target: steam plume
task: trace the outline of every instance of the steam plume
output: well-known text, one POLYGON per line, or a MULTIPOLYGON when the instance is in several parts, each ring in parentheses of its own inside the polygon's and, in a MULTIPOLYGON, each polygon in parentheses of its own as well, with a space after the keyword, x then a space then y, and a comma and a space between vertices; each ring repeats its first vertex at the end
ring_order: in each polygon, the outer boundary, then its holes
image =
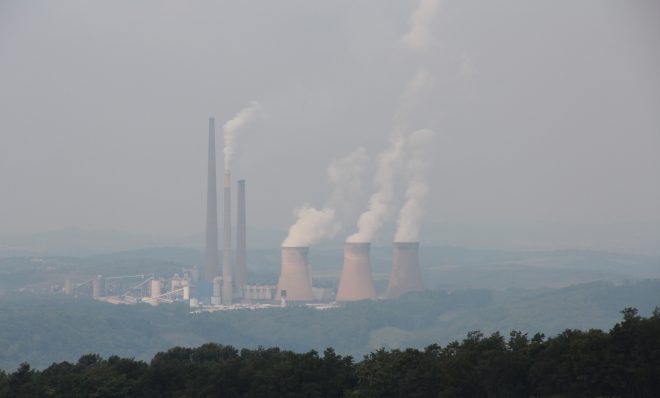
POLYGON ((429 191, 426 174, 428 166, 428 148, 431 140, 434 135, 433 131, 427 129, 423 129, 414 132, 410 137, 408 141, 409 145, 409 159, 407 163, 408 186, 405 195, 405 202, 399 213, 395 238, 395 242, 414 242, 419 241, 419 232, 421 217, 423 213, 423 203, 429 191))
POLYGON ((294 210, 297 220, 289 229, 287 237, 281 245, 286 247, 307 246, 315 244, 323 239, 335 236, 339 231, 341 226, 336 217, 336 209, 343 206, 345 208, 361 187, 363 174, 368 160, 365 150, 360 147, 346 157, 334 160, 328 168, 327 172, 329 180, 333 183, 333 191, 325 206, 321 210, 306 204, 294 210))
POLYGON ((412 15, 410 21, 411 26, 410 31, 405 34, 400 40, 404 44, 411 49, 415 51, 424 51, 431 45, 432 37, 431 24, 440 6, 440 0, 421 0, 417 8, 412 15))
POLYGON ((406 123, 410 114, 417 104, 424 90, 429 88, 433 82, 432 76, 421 68, 407 84, 401 96, 394 118, 394 125, 388 146, 378 157, 375 179, 375 190, 369 200, 367 209, 360 216, 357 223, 357 232, 347 237, 347 242, 371 242, 377 232, 390 215, 395 195, 395 182, 398 174, 403 167, 405 160, 405 149, 410 136, 405 133, 407 128, 406 123))
POLYGON ((335 220, 335 210, 331 208, 317 209, 306 204, 294 210, 294 214, 298 220, 289 229, 288 236, 281 245, 287 247, 307 246, 318 243, 321 239, 334 236, 339 230, 339 225, 335 220))
POLYGON ((225 170, 230 170, 230 165, 235 149, 237 135, 240 129, 255 118, 261 106, 256 101, 252 101, 250 105, 243 109, 230 120, 225 123, 223 127, 224 133, 224 147, 223 151, 224 155, 224 166, 225 170))

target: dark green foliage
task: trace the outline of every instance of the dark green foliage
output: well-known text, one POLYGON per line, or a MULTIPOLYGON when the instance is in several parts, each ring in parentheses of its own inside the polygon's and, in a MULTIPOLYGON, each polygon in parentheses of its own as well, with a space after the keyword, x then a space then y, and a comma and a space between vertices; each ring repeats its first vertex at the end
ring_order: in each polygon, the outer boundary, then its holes
POLYGON ((608 333, 597 330, 583 331, 568 330, 549 340, 538 334, 529 339, 525 333, 513 332, 506 338, 497 332, 487 337, 479 332, 471 332, 462 341, 453 342, 444 347, 432 345, 422 350, 376 350, 356 365, 350 356, 339 356, 330 348, 321 355, 315 351, 296 353, 275 348, 241 349, 215 344, 206 344, 194 349, 178 347, 157 354, 150 363, 112 356, 106 360, 95 354, 84 355, 74 364, 66 362, 56 363, 40 372, 23 363, 12 373, 0 372, 0 397, 360 397, 593 397, 660 397, 660 309, 648 318, 640 317, 635 309, 625 309, 623 320, 608 333))

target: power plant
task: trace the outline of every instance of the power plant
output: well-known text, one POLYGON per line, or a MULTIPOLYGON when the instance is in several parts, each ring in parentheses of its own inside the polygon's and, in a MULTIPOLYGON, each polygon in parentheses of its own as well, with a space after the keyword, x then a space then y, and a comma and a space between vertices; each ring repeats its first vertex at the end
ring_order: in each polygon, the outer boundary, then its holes
POLYGON ((223 185, 223 245, 222 272, 219 267, 215 140, 215 118, 209 118, 208 133, 208 158, 206 210, 206 233, 203 278, 199 277, 200 272, 196 266, 182 269, 182 274, 175 273, 172 277, 156 276, 152 274, 105 277, 98 275, 85 282, 75 284, 70 280, 65 281, 62 291, 69 295, 78 295, 85 291, 90 292, 94 299, 115 303, 132 304, 143 302, 154 305, 184 300, 196 311, 211 311, 244 308, 262 308, 284 306, 288 303, 310 305, 325 309, 337 305, 326 302, 341 303, 382 298, 396 298, 404 294, 424 290, 419 263, 419 241, 392 242, 392 265, 387 288, 379 298, 375 287, 370 256, 371 242, 358 241, 349 237, 343 247, 343 264, 336 292, 331 287, 314 287, 309 260, 310 246, 314 241, 303 243, 313 231, 309 228, 303 233, 294 234, 298 239, 285 241, 280 249, 281 261, 277 285, 259 284, 248 285, 247 265, 246 206, 246 184, 244 179, 238 180, 236 202, 236 266, 234 270, 232 253, 231 174, 226 151, 223 185))
POLYGON ((336 297, 336 301, 353 301, 376 298, 376 293, 374 287, 371 266, 369 257, 370 243, 366 242, 346 242, 344 245, 344 262, 336 297))

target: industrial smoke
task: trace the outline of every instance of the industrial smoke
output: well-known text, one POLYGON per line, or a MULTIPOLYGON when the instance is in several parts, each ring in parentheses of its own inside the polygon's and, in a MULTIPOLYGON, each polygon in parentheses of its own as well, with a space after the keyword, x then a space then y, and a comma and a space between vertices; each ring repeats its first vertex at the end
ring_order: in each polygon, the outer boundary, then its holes
POLYGON ((433 131, 426 129, 416 131, 410 135, 408 142, 408 147, 409 157, 406 170, 408 186, 405 193, 405 202, 400 211, 397 223, 397 230, 395 236, 395 242, 410 242, 419 241, 419 233, 421 217, 423 213, 423 203, 428 193, 429 189, 427 179, 428 157, 428 150, 430 142, 434 135, 433 131))
POLYGON ((287 237, 282 243, 284 247, 307 246, 313 245, 325 238, 331 238, 339 232, 341 226, 336 216, 337 208, 346 208, 352 201, 353 196, 361 187, 362 177, 367 161, 367 155, 363 148, 359 148, 345 157, 334 160, 328 168, 328 178, 333 186, 333 192, 323 208, 319 209, 306 204, 294 210, 296 221, 289 229, 287 237))
POLYGON ((402 37, 400 41, 412 50, 419 51, 425 50, 430 46, 432 39, 432 35, 431 26, 434 18, 440 7, 440 0, 421 0, 418 6, 410 18, 410 30, 402 37))
MULTIPOLYGON (((367 208, 358 218, 357 231, 347 238, 347 242, 371 242, 374 238, 376 233, 391 214, 396 189, 395 182, 405 164, 412 161, 406 159, 408 145, 417 145, 410 142, 419 138, 412 138, 416 133, 411 134, 408 122, 412 113, 417 107, 422 99, 423 93, 433 85, 433 76, 424 68, 419 66, 416 72, 406 85, 401 95, 394 115, 392 131, 387 148, 378 156, 375 180, 375 189, 369 200, 367 208)), ((420 52, 428 49, 431 43, 432 34, 431 27, 433 20, 439 8, 439 0, 422 0, 411 18, 411 29, 399 40, 412 50, 420 52)), ((426 194, 426 186, 423 178, 411 176, 409 172, 408 178, 413 180, 408 187, 403 223, 407 229, 413 230, 416 228, 408 228, 408 223, 418 219, 419 202, 426 194)))
POLYGON ((223 127, 224 135, 224 147, 223 151, 224 157, 224 166, 225 170, 230 170, 231 160, 235 151, 236 140, 238 132, 243 127, 251 121, 257 116, 260 106, 258 102, 252 101, 250 105, 243 109, 230 120, 225 123, 223 127))

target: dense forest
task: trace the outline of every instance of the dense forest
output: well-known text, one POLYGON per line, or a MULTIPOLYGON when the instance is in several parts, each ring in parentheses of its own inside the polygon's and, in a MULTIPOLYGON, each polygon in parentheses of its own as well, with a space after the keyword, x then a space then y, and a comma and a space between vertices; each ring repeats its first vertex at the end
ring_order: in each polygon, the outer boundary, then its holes
POLYGON ((380 349, 355 362, 352 357, 339 355, 329 348, 321 354, 315 351, 296 353, 275 348, 241 349, 215 344, 206 344, 196 348, 174 348, 158 354, 148 363, 130 358, 111 357, 104 359, 95 354, 83 355, 76 363, 60 362, 40 371, 25 363, 12 373, 0 372, 0 397, 349 397, 656 397, 660 396, 660 308, 647 318, 639 316, 636 309, 628 308, 623 311, 623 320, 607 332, 593 329, 588 331, 567 330, 551 339, 539 334, 530 337, 522 332, 513 332, 506 338, 498 333, 486 336, 479 332, 471 332, 461 341, 452 342, 445 346, 431 345, 423 349, 390 350, 380 349))

